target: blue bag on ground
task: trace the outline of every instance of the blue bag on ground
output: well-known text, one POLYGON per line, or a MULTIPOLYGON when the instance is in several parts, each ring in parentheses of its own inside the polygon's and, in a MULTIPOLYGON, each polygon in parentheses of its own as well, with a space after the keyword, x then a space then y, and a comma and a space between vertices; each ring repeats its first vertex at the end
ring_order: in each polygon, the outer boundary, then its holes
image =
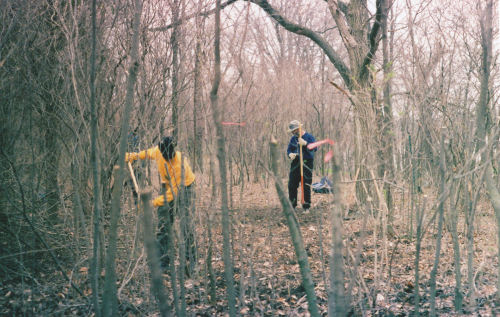
POLYGON ((325 194, 333 192, 332 191, 332 182, 325 177, 324 177, 319 181, 321 182, 314 183, 311 185, 314 192, 317 193, 321 193, 325 194))

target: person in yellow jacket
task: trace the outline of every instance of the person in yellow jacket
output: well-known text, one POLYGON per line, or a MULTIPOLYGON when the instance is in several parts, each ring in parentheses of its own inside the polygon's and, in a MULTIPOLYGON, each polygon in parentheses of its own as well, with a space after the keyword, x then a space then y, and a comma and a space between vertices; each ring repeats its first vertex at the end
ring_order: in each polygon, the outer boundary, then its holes
POLYGON ((190 166, 187 158, 180 152, 175 150, 175 142, 171 137, 167 136, 162 139, 157 146, 138 152, 134 152, 126 153, 126 161, 132 162, 139 159, 143 160, 147 159, 156 161, 162 184, 163 194, 157 197, 153 201, 153 205, 158 208, 158 232, 157 236, 161 253, 162 265, 165 269, 171 261, 168 256, 169 230, 169 226, 173 224, 177 201, 177 209, 182 211, 179 215, 185 215, 187 220, 183 229, 184 237, 186 240, 186 259, 191 261, 191 265, 194 265, 195 253, 195 244, 190 215, 194 197, 194 186, 195 176, 190 166))

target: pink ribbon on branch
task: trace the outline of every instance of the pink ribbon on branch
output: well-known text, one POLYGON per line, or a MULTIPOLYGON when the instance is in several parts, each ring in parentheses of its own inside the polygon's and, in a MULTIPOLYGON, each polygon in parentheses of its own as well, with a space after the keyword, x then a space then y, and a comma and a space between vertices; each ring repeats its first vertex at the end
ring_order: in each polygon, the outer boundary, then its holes
POLYGON ((221 122, 222 125, 231 126, 245 126, 246 124, 246 122, 227 122, 223 121, 225 122, 221 122))
POLYGON ((324 158, 324 162, 328 162, 333 156, 333 150, 330 149, 325 155, 324 158))
MULTIPOLYGON (((330 139, 325 139, 323 140, 308 144, 307 147, 310 151, 311 150, 315 148, 324 144, 328 144, 333 145, 334 143, 334 141, 330 139)), ((334 151, 330 150, 325 154, 324 158, 324 162, 328 162, 333 156, 333 152, 334 151)))

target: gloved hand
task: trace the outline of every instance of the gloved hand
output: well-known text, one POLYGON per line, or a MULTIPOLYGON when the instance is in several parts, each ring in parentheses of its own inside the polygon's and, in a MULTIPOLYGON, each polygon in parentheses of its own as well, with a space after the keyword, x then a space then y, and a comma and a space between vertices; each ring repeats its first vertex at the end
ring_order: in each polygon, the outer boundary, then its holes
POLYGON ((298 144, 302 146, 306 146, 308 142, 303 139, 304 138, 299 137, 298 140, 298 144))
POLYGON ((153 206, 155 207, 159 207, 164 205, 164 195, 161 195, 157 197, 153 200, 153 206))
POLYGON ((288 155, 291 160, 294 160, 296 158, 297 154, 298 153, 291 153, 288 155))
POLYGON ((128 162, 132 162, 138 159, 138 154, 135 152, 130 152, 125 154, 125 161, 128 162))

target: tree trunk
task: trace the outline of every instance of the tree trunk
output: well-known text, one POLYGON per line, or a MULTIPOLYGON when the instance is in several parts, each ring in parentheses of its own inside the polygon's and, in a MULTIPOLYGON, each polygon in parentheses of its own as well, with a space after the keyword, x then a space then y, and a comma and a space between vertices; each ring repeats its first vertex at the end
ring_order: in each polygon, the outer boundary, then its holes
POLYGON ((117 245, 118 223, 120 215, 122 187, 125 174, 125 154, 127 146, 127 138, 129 126, 129 120, 132 107, 134 100, 134 88, 137 78, 138 66, 139 37, 142 8, 142 0, 134 0, 135 4, 132 41, 130 54, 131 62, 129 69, 129 75, 127 79, 125 106, 123 113, 120 131, 119 158, 119 168, 112 195, 111 215, 109 231, 109 242, 107 251, 105 284, 103 298, 103 316, 118 316, 118 304, 116 284, 116 279, 115 264, 117 245))
POLYGON ((302 284, 305 290, 308 302, 308 309, 311 316, 320 316, 318 308, 313 279, 310 268, 307 253, 305 249, 303 240, 299 225, 295 214, 290 202, 286 194, 283 189, 284 187, 279 178, 277 161, 278 157, 277 150, 277 142, 273 139, 270 143, 271 155, 271 165, 275 181, 275 185, 283 210, 285 217, 287 221, 290 233, 297 258, 302 278, 302 284))
POLYGON ((208 289, 209 301, 211 305, 215 305, 217 301, 216 294, 216 276, 213 267, 212 263, 213 259, 213 250, 214 244, 212 236, 212 220, 208 214, 207 216, 207 243, 208 243, 206 259, 206 264, 207 276, 209 281, 208 289))
POLYGON ((205 171, 204 170, 203 161, 203 132, 204 128, 203 127, 202 104, 200 100, 200 96, 202 95, 201 86, 201 64, 200 59, 201 51, 201 47, 199 35, 197 34, 195 53, 194 81, 193 98, 193 152, 193 171, 194 173, 198 167, 201 172, 205 171))
POLYGON ((153 293, 157 300, 160 311, 160 315, 163 317, 170 316, 170 308, 168 304, 169 299, 166 292, 163 282, 162 273, 160 265, 159 250, 153 233, 154 231, 152 222, 153 216, 151 209, 151 189, 147 189, 140 194, 141 198, 141 207, 143 208, 144 236, 144 242, 148 259, 148 265, 150 270, 152 287, 153 293))
MULTIPOLYGON (((330 282, 328 308, 329 316, 346 316, 347 310, 346 296, 344 282, 345 274, 343 250, 343 239, 342 212, 340 186, 340 168, 339 159, 335 154, 332 160, 332 173, 333 196, 331 216, 332 226, 332 248, 330 262, 330 282)), ((338 150, 333 153, 340 153, 338 150)))
POLYGON ((430 274, 430 316, 436 316, 436 280, 440 257, 441 247, 442 233, 444 214, 445 199, 447 197, 445 185, 446 183, 445 176, 446 164, 446 160, 444 142, 444 135, 442 130, 440 140, 440 175, 441 179, 440 192, 440 196, 438 210, 439 215, 438 222, 435 256, 432 270, 430 274))
MULTIPOLYGON (((193 172, 198 168, 202 173, 204 170, 203 148, 204 126, 204 108, 201 99, 203 93, 202 76, 201 78, 202 66, 201 59, 203 54, 201 44, 204 19, 198 15, 195 22, 196 24, 195 54, 194 58, 195 60, 193 74, 194 78, 193 96, 193 151, 193 172)), ((198 11, 202 12, 201 1, 198 6, 198 11)))
MULTIPOLYGON (((450 215, 448 223, 448 230, 452 236, 453 252, 454 259, 455 283, 454 306, 456 312, 460 312, 462 308, 463 297, 462 294, 462 286, 461 259, 460 242, 458 234, 458 210, 457 206, 458 196, 458 192, 460 188, 459 184, 454 195, 450 196, 450 215)), ((467 186, 464 185, 464 191, 467 186)), ((452 194, 455 191, 451 190, 452 194)))
MULTIPOLYGON (((481 59, 481 72, 480 95, 479 102, 477 107, 476 122, 477 129, 476 132, 476 151, 482 151, 481 159, 485 166, 485 172, 484 179, 488 195, 496 216, 497 224, 497 234, 500 239, 500 190, 495 182, 493 175, 494 173, 491 160, 491 140, 488 144, 485 140, 489 137, 490 140, 499 137, 491 134, 491 118, 489 106, 490 100, 490 96, 489 89, 492 58, 493 36, 493 4, 494 0, 488 0, 483 10, 480 18, 481 34, 481 46, 482 50, 481 59)), ((500 266, 498 266, 497 291, 497 299, 500 300, 500 266)), ((498 257, 500 260, 500 243, 498 249, 498 257)))
POLYGON ((426 203, 425 197, 422 205, 422 202, 416 206, 416 219, 417 223, 416 232, 416 254, 414 264, 415 270, 414 277, 415 275, 414 298, 414 302, 415 312, 416 316, 419 316, 420 304, 420 270, 419 270, 421 251, 421 246, 424 234, 423 229, 423 222, 425 213, 426 203))
MULTIPOLYGON (((383 68, 384 78, 383 99, 382 128, 383 137, 381 140, 381 149, 383 149, 383 156, 381 159, 381 169, 379 172, 379 176, 392 180, 394 176, 393 152, 394 134, 391 97, 392 58, 390 51, 388 33, 388 16, 389 10, 392 5, 392 0, 388 0, 384 3, 382 23, 383 68)), ((391 187, 388 182, 384 182, 384 187, 385 199, 388 211, 388 224, 392 232, 393 206, 391 187)))
MULTIPOLYGON (((471 188, 478 188, 474 191, 470 190, 467 194, 466 205, 466 220, 467 256, 467 283, 469 287, 469 297, 475 297, 473 284, 474 268, 474 244, 475 222, 476 210, 478 199, 479 199, 481 186, 471 186, 471 188)), ((466 186, 466 190, 468 190, 469 182, 466 186)), ((471 183, 473 178, 472 176, 470 181, 471 183)))
MULTIPOLYGON (((178 316, 182 317, 186 316, 186 290, 185 285, 186 259, 187 252, 186 251, 186 241, 189 237, 186 235, 188 234, 187 227, 188 222, 187 218, 188 216, 187 205, 185 205, 186 197, 186 190, 183 186, 178 192, 178 194, 175 199, 176 199, 176 206, 177 206, 175 214, 179 215, 180 219, 179 242, 179 263, 180 267, 178 276, 180 293, 180 311, 178 311, 178 316)), ((184 160, 183 156, 181 163, 181 180, 185 180, 184 160)), ((191 248, 190 244, 188 247, 191 248)))
POLYGON ((375 137, 378 135, 377 118, 371 97, 371 89, 365 88, 357 91, 355 108, 356 112, 354 119, 355 139, 355 149, 354 153, 355 169, 357 177, 356 188, 356 197, 361 204, 367 201, 368 197, 372 199, 374 204, 378 206, 378 200, 374 193, 373 182, 377 180, 371 180, 371 175, 369 171, 374 169, 381 164, 378 154, 375 149, 379 148, 379 140, 375 137))
POLYGON ((101 316, 99 301, 99 277, 100 273, 99 258, 99 250, 101 247, 99 236, 101 211, 100 181, 99 168, 97 151, 98 133, 96 103, 96 88, 95 84, 96 74, 96 14, 96 0, 92 0, 92 22, 91 49, 90 72, 90 101, 91 123, 90 127, 91 141, 91 151, 90 156, 93 184, 93 247, 91 265, 91 275, 92 297, 94 311, 97 317, 101 316))
POLYGON ((174 25, 172 31, 170 42, 172 50, 172 75, 171 79, 172 89, 171 103, 172 111, 172 136, 174 140, 178 141, 178 118, 179 86, 179 67, 180 69, 179 60, 179 30, 180 26, 178 22, 179 20, 179 0, 174 0, 171 4, 172 16, 172 21, 174 25))
POLYGON ((220 0, 216 0, 215 25, 214 52, 215 52, 214 67, 214 78, 210 98, 212 109, 213 118, 216 130, 217 146, 217 156, 219 164, 221 195, 222 223, 223 243, 223 257, 225 272, 225 279, 226 283, 229 313, 231 317, 236 316, 236 303, 234 283, 232 258, 230 221, 229 208, 228 209, 227 174, 225 144, 218 101, 218 91, 221 79, 220 37, 220 15, 221 5, 220 0))

